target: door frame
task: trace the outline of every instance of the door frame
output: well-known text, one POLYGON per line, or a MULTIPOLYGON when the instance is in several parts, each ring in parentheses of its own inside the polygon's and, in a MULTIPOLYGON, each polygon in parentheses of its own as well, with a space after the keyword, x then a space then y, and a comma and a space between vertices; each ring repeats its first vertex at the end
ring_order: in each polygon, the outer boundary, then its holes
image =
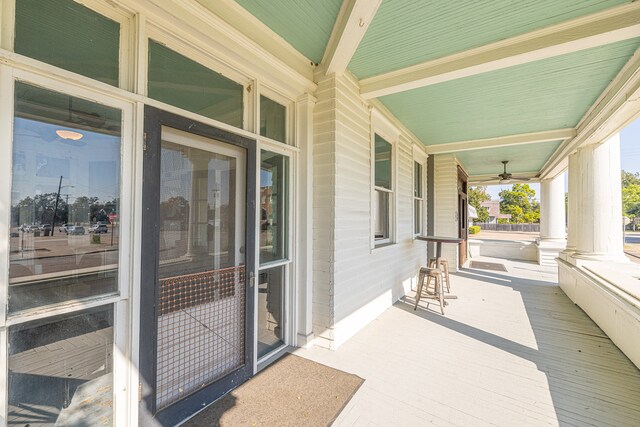
POLYGON ((458 177, 457 181, 458 197, 458 232, 459 236, 458 237, 463 239, 463 241, 458 247, 458 267, 462 268, 468 257, 468 198, 467 194, 468 190, 468 176, 464 170, 458 165, 458 177))
POLYGON ((255 327, 254 314, 255 298, 253 285, 256 268, 255 246, 256 238, 256 175, 257 145, 255 140, 147 105, 144 112, 143 182, 142 189, 142 241, 140 295, 140 342, 139 365, 140 378, 139 391, 139 425, 174 425, 190 417, 254 375, 254 339, 255 327), (159 305, 158 279, 159 245, 159 210, 157 206, 160 195, 160 163, 162 130, 163 126, 172 128, 246 149, 246 185, 245 214, 246 218, 245 235, 245 344, 244 365, 220 379, 160 411, 156 411, 157 339, 157 316, 156 309, 159 305))

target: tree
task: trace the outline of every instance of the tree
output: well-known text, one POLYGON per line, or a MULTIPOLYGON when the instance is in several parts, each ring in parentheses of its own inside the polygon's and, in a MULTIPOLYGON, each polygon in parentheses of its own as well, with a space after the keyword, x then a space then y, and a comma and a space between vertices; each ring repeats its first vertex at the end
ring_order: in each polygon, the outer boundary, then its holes
POLYGON ((486 223, 489 219, 488 208, 481 205, 483 202, 491 200, 491 196, 486 192, 486 186, 479 186, 475 187, 470 187, 467 194, 468 198, 468 204, 472 206, 476 209, 478 215, 478 219, 474 219, 474 223, 486 223))
POLYGON ((539 204, 535 199, 535 191, 527 184, 514 184, 510 190, 504 190, 499 193, 500 199, 500 209, 501 213, 507 214, 511 215, 510 223, 535 223, 539 222, 540 216, 540 208, 539 204))
POLYGON ((622 185, 622 207, 623 215, 635 222, 635 218, 640 218, 640 173, 636 173, 634 174, 623 170, 621 175, 622 185))

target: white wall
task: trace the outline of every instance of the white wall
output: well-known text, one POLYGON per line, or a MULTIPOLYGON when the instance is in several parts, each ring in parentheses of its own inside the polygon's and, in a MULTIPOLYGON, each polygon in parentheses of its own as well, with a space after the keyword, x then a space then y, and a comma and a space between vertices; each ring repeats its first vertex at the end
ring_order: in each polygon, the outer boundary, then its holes
MULTIPOLYGON (((457 162, 454 154, 441 154, 435 156, 434 166, 435 184, 435 229, 435 235, 447 237, 458 237, 459 234, 457 216, 458 206, 458 192, 457 187, 458 175, 457 162)), ((452 271, 457 271, 458 259, 458 246, 451 244, 443 244, 442 249, 442 254, 449 262, 449 266, 452 271)))
POLYGON ((335 258, 334 247, 335 207, 335 142, 336 116, 334 108, 336 99, 333 79, 327 79, 319 83, 316 95, 317 100, 314 112, 313 165, 313 274, 312 319, 316 345, 329 347, 333 339, 333 326, 334 320, 333 309, 334 264, 335 258))
POLYGON ((426 243, 413 240, 413 170, 412 143, 409 135, 402 128, 396 147, 395 177, 396 225, 395 243, 388 246, 371 249, 371 114, 369 104, 360 97, 358 84, 348 75, 320 77, 317 95, 314 150, 316 219, 314 248, 319 248, 314 253, 316 272, 314 280, 314 310, 322 310, 318 313, 315 334, 323 333, 322 328, 330 328, 316 344, 336 348, 349 339, 406 293, 415 282, 418 269, 426 261, 426 243), (331 166, 331 148, 335 149, 335 163, 331 166), (335 106, 334 117, 328 110, 331 106, 335 106), (328 311, 327 323, 322 323, 328 311), (319 242, 323 238, 332 242, 319 242), (325 302, 327 295, 329 299, 327 308, 325 302))

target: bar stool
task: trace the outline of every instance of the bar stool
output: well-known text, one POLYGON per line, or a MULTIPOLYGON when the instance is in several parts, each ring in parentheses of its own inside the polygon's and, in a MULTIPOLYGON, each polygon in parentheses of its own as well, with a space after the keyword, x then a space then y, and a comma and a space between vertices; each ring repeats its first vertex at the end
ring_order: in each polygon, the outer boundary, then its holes
MULTIPOLYGON (((449 271, 448 262, 446 258, 440 257, 440 263, 441 267, 444 277, 444 281, 446 285, 446 289, 447 293, 450 293, 450 284, 449 271)), ((431 258, 428 264, 430 268, 435 268, 436 264, 436 258, 431 258)))
POLYGON ((425 298, 436 299, 439 301, 441 312, 444 316, 444 293, 442 283, 442 272, 440 269, 428 267, 422 267, 420 270, 418 280, 418 286, 414 310, 416 310, 420 301, 425 280, 427 281, 425 291, 427 294, 430 280, 432 277, 434 280, 434 292, 433 296, 425 296, 425 298))

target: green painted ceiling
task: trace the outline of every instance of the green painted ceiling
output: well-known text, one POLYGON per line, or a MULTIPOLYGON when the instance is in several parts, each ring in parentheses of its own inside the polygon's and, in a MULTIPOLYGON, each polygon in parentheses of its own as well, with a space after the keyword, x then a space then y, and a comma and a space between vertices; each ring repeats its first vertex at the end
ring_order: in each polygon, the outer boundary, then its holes
POLYGON ((390 95, 380 98, 387 108, 423 142, 428 145, 574 127, 640 45, 640 38, 625 41, 548 59, 390 95))
MULTIPOLYGON (((410 0, 383 0, 348 68, 360 79, 405 67, 525 33, 574 18, 586 15, 621 4, 629 3, 629 0, 545 0, 523 1, 503 0, 481 1, 474 0, 438 1, 410 0)), ((295 36, 288 40, 295 45, 295 36)))
POLYGON ((321 60, 343 0, 235 0, 243 7, 308 58, 318 64, 321 60))
POLYGON ((503 169, 502 160, 509 160, 507 171, 512 173, 533 172, 539 171, 547 160, 560 145, 562 141, 551 141, 542 143, 518 145, 496 148, 466 151, 455 153, 456 156, 464 166, 466 171, 471 175, 476 175, 495 174, 502 173, 503 169))

